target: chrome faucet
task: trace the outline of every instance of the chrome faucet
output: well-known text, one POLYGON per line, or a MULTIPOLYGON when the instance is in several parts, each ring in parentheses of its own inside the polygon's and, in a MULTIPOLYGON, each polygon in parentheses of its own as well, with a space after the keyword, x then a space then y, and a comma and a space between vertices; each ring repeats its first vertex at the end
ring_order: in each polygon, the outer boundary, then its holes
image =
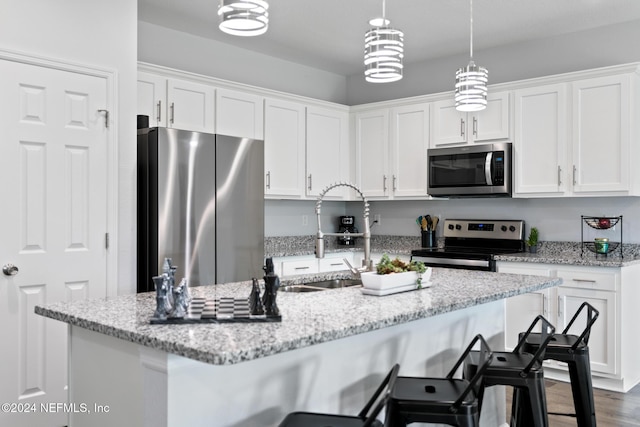
POLYGON ((316 210, 318 229, 316 243, 316 258, 324 258, 324 236, 344 236, 345 233, 323 233, 321 229, 321 208, 322 200, 326 193, 335 188, 342 186, 352 188, 362 197, 364 205, 363 213, 364 225, 364 231, 361 233, 346 233, 350 236, 357 237, 363 237, 364 241, 364 257, 361 268, 355 268, 345 259, 344 261, 349 267, 353 274, 358 275, 363 272, 372 271, 373 267, 371 256, 369 212, 369 202, 358 187, 352 184, 344 182, 340 182, 329 185, 321 191, 317 199, 316 206, 316 210))

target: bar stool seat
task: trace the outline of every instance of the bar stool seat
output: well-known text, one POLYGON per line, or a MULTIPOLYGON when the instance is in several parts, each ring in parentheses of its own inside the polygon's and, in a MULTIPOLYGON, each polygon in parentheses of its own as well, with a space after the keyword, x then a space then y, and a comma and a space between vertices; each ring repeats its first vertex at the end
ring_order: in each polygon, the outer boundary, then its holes
POLYGON ((399 364, 395 364, 364 407, 356 416, 306 412, 295 412, 289 413, 279 425, 279 427, 382 427, 383 425, 377 418, 383 408, 388 402, 390 392, 396 381, 399 369, 399 364))
POLYGON ((470 427, 477 427, 479 422, 479 407, 477 399, 473 390, 476 384, 480 382, 483 373, 488 366, 492 358, 492 352, 482 335, 476 335, 445 378, 398 377, 395 385, 392 389, 387 407, 387 425, 393 427, 402 427, 414 422, 433 423, 441 423, 455 426, 470 427), (453 377, 477 342, 480 342, 479 359, 479 368, 472 380, 458 379, 453 377))
MULTIPOLYGON (((538 427, 549 427, 548 419, 542 362, 545 350, 556 329, 543 316, 539 315, 534 320, 525 334, 527 338, 536 326, 540 324, 542 344, 534 354, 523 351, 524 336, 512 352, 494 352, 494 357, 492 362, 485 372, 477 393, 481 406, 485 388, 497 385, 513 386, 514 390, 512 401, 512 406, 510 426, 515 427, 531 426, 538 427)), ((465 365, 464 372, 464 378, 470 378, 474 376, 478 368, 479 355, 472 351, 469 360, 465 365)))
MULTIPOLYGON (((564 415, 575 416, 579 427, 596 427, 595 408, 591 376, 589 351, 588 342, 592 327, 600 312, 587 302, 583 302, 561 334, 554 335, 553 339, 548 343, 543 360, 554 360, 567 363, 569 372, 575 411, 575 414, 549 413, 555 415, 564 415), (586 309, 586 325, 579 336, 568 333, 584 309, 586 309)), ((534 352, 540 347, 541 335, 532 333, 524 341, 524 351, 534 352)))

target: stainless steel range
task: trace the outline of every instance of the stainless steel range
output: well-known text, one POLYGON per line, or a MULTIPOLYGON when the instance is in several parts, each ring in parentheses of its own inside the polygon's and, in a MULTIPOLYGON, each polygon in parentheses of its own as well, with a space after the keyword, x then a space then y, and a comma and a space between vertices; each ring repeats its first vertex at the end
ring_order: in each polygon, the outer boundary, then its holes
POLYGON ((411 259, 424 262, 426 266, 489 271, 496 271, 495 255, 520 252, 524 251, 524 241, 525 225, 523 220, 488 220, 446 219, 443 226, 444 247, 430 249, 426 248, 413 250, 411 259))

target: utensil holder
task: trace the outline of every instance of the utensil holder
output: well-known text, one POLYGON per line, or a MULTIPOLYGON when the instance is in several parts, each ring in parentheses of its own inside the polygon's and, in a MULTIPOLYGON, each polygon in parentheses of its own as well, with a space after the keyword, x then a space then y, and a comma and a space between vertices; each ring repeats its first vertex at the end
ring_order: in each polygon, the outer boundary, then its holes
POLYGON ((437 242, 436 231, 434 230, 424 230, 422 231, 421 232, 421 244, 422 248, 436 248, 437 246, 437 242))

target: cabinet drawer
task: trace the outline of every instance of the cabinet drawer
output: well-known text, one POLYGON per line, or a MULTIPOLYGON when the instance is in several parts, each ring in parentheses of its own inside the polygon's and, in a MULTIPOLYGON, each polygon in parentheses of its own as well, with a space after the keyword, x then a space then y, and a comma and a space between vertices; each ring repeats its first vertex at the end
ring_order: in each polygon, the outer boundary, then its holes
POLYGON ((340 271, 349 269, 349 267, 345 264, 344 259, 346 259, 353 265, 354 258, 352 253, 343 253, 341 254, 336 254, 330 257, 326 257, 318 260, 319 262, 319 271, 321 272, 340 271))
POLYGON ((569 270, 557 269, 557 276, 563 279, 562 287, 569 287, 585 289, 615 291, 618 275, 616 272, 599 272, 591 271, 569 270))
POLYGON ((319 272, 318 265, 318 260, 314 258, 307 260, 283 261, 282 266, 282 276, 286 276, 304 274, 313 274, 319 272))

